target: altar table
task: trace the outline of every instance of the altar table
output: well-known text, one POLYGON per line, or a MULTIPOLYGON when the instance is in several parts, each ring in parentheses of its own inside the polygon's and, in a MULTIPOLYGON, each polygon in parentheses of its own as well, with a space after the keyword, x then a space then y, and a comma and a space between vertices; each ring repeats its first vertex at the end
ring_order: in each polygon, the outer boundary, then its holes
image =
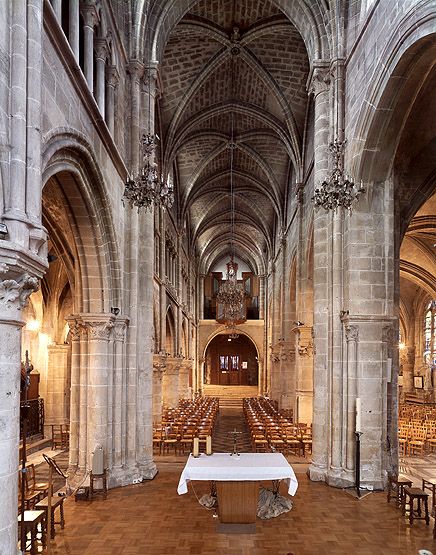
POLYGON ((197 458, 190 456, 181 475, 177 490, 179 495, 187 493, 187 482, 193 480, 217 482, 217 490, 220 521, 226 523, 250 523, 255 522, 260 481, 268 480, 286 480, 289 495, 295 495, 298 485, 294 471, 285 458, 281 453, 242 453, 238 456, 227 453, 218 453, 208 456, 203 453, 197 458))

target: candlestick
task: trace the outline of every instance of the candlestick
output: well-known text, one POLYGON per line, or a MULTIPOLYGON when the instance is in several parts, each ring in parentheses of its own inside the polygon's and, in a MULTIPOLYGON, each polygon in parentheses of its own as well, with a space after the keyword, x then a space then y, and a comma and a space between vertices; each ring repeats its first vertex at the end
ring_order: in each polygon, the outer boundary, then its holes
POLYGON ((357 432, 361 432, 361 398, 356 398, 356 416, 355 431, 357 432))
POLYGON ((206 438, 206 455, 211 455, 212 453, 212 439, 210 435, 209 434, 206 438))
POLYGON ((199 438, 197 437, 195 437, 193 441, 193 455, 195 458, 199 457, 199 438))

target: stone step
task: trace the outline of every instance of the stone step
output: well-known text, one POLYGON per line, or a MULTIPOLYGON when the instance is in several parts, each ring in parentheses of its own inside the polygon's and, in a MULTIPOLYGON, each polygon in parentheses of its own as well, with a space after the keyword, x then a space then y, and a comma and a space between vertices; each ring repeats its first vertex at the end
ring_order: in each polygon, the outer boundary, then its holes
MULTIPOLYGON (((37 452, 52 446, 52 442, 51 438, 36 438, 29 441, 29 438, 26 442, 26 454, 28 455, 37 452)), ((19 455, 21 460, 22 454, 22 440, 20 443, 19 455)))
POLYGON ((258 386, 227 386, 205 385, 203 388, 203 394, 209 397, 230 398, 234 398, 241 399, 247 397, 254 397, 258 396, 258 386))

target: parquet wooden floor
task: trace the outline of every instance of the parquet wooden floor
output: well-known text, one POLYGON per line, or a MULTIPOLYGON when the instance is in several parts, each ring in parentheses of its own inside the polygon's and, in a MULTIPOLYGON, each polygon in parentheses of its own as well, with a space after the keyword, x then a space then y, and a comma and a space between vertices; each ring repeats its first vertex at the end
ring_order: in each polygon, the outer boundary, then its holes
MULTIPOLYGON (((75 502, 70 498, 65 502, 66 527, 56 535, 52 550, 54 555, 222 555, 316 555, 402 555, 417 554, 420 548, 436 552, 436 543, 432 538, 433 518, 429 527, 419 520, 411 528, 393 504, 387 505, 385 493, 373 493, 358 502, 344 491, 331 488, 322 483, 310 482, 304 473, 299 473, 299 467, 295 468, 299 482, 299 488, 294 499, 294 507, 290 512, 269 521, 258 520, 256 534, 221 534, 216 531, 217 520, 212 513, 198 504, 191 487, 188 495, 178 496, 176 489, 183 463, 160 462, 159 473, 153 481, 110 491, 107 499, 75 502)), ((195 490, 199 497, 209 489, 207 483, 195 482, 195 490)))

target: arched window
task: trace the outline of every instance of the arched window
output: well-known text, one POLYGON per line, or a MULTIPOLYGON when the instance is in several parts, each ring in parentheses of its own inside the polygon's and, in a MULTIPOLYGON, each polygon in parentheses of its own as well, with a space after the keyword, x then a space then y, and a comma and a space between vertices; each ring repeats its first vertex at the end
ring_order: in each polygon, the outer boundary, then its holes
POLYGON ((424 323, 424 358, 426 362, 432 366, 436 366, 436 301, 434 300, 428 304, 425 314, 424 323))

